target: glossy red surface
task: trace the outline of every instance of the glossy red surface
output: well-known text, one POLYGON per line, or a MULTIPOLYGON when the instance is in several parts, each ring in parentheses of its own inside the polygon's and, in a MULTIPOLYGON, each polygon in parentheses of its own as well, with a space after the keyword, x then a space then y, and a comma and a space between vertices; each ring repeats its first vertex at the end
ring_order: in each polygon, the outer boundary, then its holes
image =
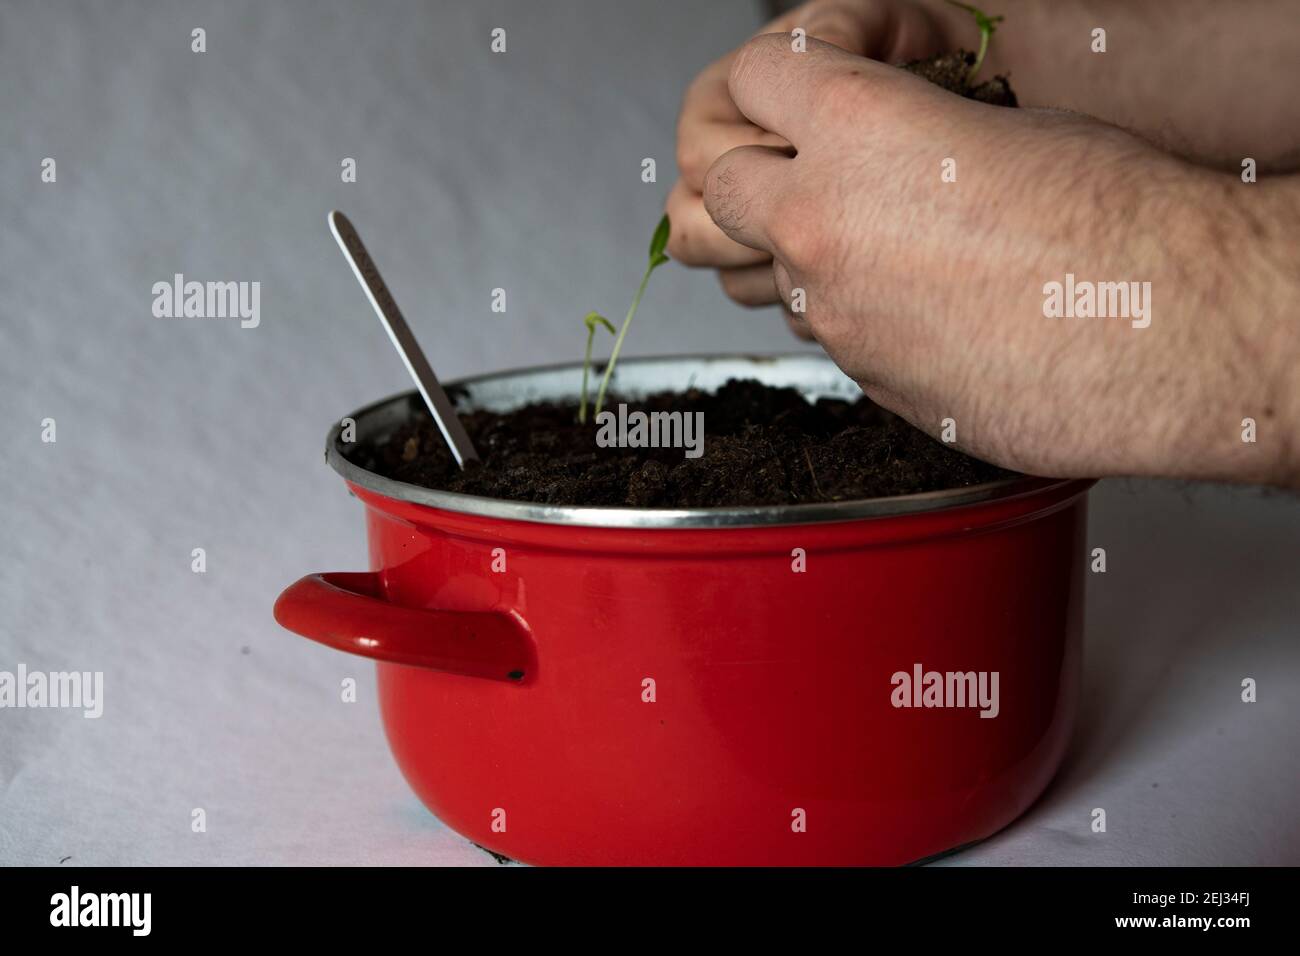
POLYGON ((834 523, 738 529, 619 529, 550 525, 474 517, 399 501, 351 486, 366 507, 373 575, 298 581, 276 603, 282 625, 339 648, 378 657, 379 700, 390 747, 413 790, 440 819, 477 843, 513 858, 540 864, 893 864, 911 862, 989 836, 1024 812, 1048 783, 1063 754, 1079 691, 1087 482, 1067 482, 1008 498, 941 511, 834 523), (976 708, 895 708, 892 676, 919 663, 926 671, 999 672, 999 713, 984 719, 976 708), (806 571, 794 571, 793 548, 806 553, 806 571), (502 680, 501 669, 526 673, 502 680))

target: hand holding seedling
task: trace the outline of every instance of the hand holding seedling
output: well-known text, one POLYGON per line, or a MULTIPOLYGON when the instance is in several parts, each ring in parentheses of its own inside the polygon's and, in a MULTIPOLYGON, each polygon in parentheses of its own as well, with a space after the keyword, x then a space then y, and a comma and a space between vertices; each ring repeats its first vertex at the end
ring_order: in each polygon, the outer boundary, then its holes
MULTIPOLYGON (((936 436, 947 418, 955 422, 957 446, 1001 465, 1044 475, 1143 474, 1300 484, 1300 324, 1300 180, 1281 177, 1243 189, 1239 178, 1197 167, 1113 126, 1076 113, 992 107, 958 97, 901 70, 810 39, 804 52, 793 51, 788 33, 751 39, 730 62, 727 87, 735 110, 765 138, 724 151, 702 176, 702 206, 727 239, 750 251, 748 260, 688 219, 671 246, 679 259, 720 268, 732 297, 757 304, 769 256, 771 289, 788 306, 797 287, 807 305, 805 327, 870 396, 936 436), (1044 292, 1068 275, 1100 281, 1150 283, 1149 324, 1125 318, 1048 318, 1044 292), (1241 422, 1245 417, 1267 421, 1275 440, 1268 449, 1242 445, 1241 422), (955 180, 941 178, 945 159, 955 160, 955 180)), ((1013 30, 1010 16, 987 51, 981 76, 1000 68, 998 43, 1013 30)), ((968 47, 979 41, 969 12, 950 8, 966 22, 968 47)), ((1289 148, 1300 156, 1299 124, 1289 148)), ((683 113, 682 128, 701 132, 683 113)), ((684 157, 702 146, 681 144, 684 157)))
POLYGON ((991 38, 996 31, 997 24, 1004 20, 1003 16, 991 16, 975 6, 954 0, 946 0, 953 6, 966 11, 972 15, 980 34, 979 48, 968 74, 968 81, 973 81, 978 74, 987 54, 991 38))
MULTIPOLYGON (((1245 154, 1284 170, 1295 168, 1300 151, 1300 97, 1293 96, 1293 75, 1282 66, 1300 60, 1300 18, 1295 17, 1293 0, 1256 0, 1234 6, 1229 22, 1221 0, 1181 0, 1154 8, 1124 0, 1099 3, 1079 0, 982 0, 989 13, 951 0, 813 0, 763 26, 755 35, 782 34, 790 40, 794 28, 856 54, 894 65, 958 49, 980 50, 974 72, 983 77, 1009 72, 1025 104, 1075 110, 1120 125, 1183 156, 1235 170, 1245 154), (1111 38, 1123 37, 1122 48, 1095 54, 1093 34, 1103 18, 1111 38), (1187 70, 1188 50, 1194 50, 1195 70, 1187 70)), ((679 263, 716 268, 727 296, 750 307, 779 303, 767 254, 738 245, 712 223, 702 205, 703 180, 708 169, 726 150, 745 145, 790 146, 780 135, 757 126, 737 108, 727 87, 737 48, 702 70, 686 90, 677 126, 677 162, 680 174, 666 206, 677 227, 668 251, 679 263)), ((795 332, 808 338, 805 322, 785 313, 795 332)))
MULTIPOLYGON (((1300 57, 1300 25, 1267 0, 1244 11, 1232 65, 1255 82, 1250 105, 1229 94, 1235 83, 1185 78, 1176 56, 1151 70, 1152 55, 1168 44, 1120 4, 1111 22, 1145 38, 1141 53, 1094 65, 1051 31, 1054 16, 1087 39, 1087 12, 1076 4, 999 3, 994 13, 1007 16, 990 43, 994 18, 944 2, 915 4, 861 1, 834 5, 844 22, 876 22, 878 39, 849 38, 838 47, 809 38, 804 52, 793 51, 789 33, 757 36, 724 62, 731 113, 718 104, 719 64, 707 70, 687 94, 679 127, 682 179, 668 203, 677 227, 669 251, 685 263, 718 268, 728 293, 745 304, 790 303, 797 288, 808 309, 798 322, 877 401, 935 435, 952 419, 958 446, 1002 466, 1049 475, 1160 475, 1300 485, 1300 324, 1300 178, 1282 175, 1243 186, 1238 159, 1220 174, 1153 146, 1151 138, 1177 139, 1187 156, 1259 152, 1261 166, 1294 171, 1300 152, 1300 110, 1276 64, 1300 57), (984 48, 971 61, 981 80, 1009 71, 1023 105, 1065 85, 1103 116, 1128 116, 1143 138, 1078 113, 987 107, 845 49, 879 46, 883 35, 895 61, 941 49, 984 48), (1048 317, 1047 290, 1067 278, 1149 286, 1145 317, 1048 317), (1268 422, 1271 445, 1243 444, 1243 419, 1268 422), (1186 83, 1197 83, 1199 117, 1181 103, 1186 83), (1252 51, 1268 51, 1275 68, 1261 74, 1252 51), (708 223, 691 207, 697 180, 708 223), (1127 78, 1127 88, 1116 88, 1104 69, 1127 78), (1052 81, 1066 61, 1077 75, 1052 81), (944 161, 952 161, 956 176, 944 181, 944 161), (1282 124, 1257 110, 1261 100, 1282 124)), ((1215 35, 1213 7, 1191 0, 1166 25, 1219 65, 1224 57, 1200 41, 1215 35)), ((811 21, 827 4, 817 3, 786 19, 811 21)))

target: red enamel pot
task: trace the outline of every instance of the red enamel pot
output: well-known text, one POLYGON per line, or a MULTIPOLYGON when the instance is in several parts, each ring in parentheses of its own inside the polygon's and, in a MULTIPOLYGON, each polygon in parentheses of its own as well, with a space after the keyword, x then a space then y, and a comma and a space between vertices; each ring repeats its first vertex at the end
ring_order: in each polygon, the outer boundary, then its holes
MULTIPOLYGON (((276 619, 292 632, 377 661, 380 706, 391 750, 415 793, 444 823, 484 847, 535 864, 899 864, 917 861, 988 837, 1023 813, 1047 785, 1063 755, 1079 691, 1087 482, 1020 478, 938 493, 820 505, 675 511, 544 506, 456 495, 393 482, 356 465, 335 426, 326 457, 366 507, 370 571, 309 575, 286 589, 275 606, 276 619)), ((711 389, 736 376, 798 387, 810 395, 856 396, 856 386, 821 357, 639 359, 619 366, 617 388, 625 394, 692 385, 711 389)), ((574 394, 579 370, 571 365, 467 379, 465 404, 493 408, 574 394)), ((411 413, 416 397, 407 393, 354 413, 357 439, 386 434, 411 413)))

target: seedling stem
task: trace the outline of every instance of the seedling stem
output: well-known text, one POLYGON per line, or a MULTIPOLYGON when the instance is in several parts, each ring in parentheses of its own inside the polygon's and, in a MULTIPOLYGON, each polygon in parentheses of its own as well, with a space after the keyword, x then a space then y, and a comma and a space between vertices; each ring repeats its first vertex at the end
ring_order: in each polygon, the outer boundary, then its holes
MULTIPOLYGON (((602 410, 607 389, 631 321, 636 312, 647 285, 650 275, 657 266, 669 261, 669 257, 664 253, 670 233, 670 218, 665 214, 660 221, 653 236, 649 249, 649 259, 647 267, 627 314, 617 335, 611 355, 604 372, 595 402, 595 414, 599 415, 602 410)), ((580 421, 584 419, 580 410, 580 421)))
POLYGON ((603 326, 613 335, 616 331, 610 322, 604 317, 594 311, 588 313, 584 320, 588 332, 584 360, 580 403, 578 419, 579 423, 585 423, 588 403, 588 386, 593 342, 598 325, 603 326))
POLYGON ((981 67, 987 51, 991 37, 996 31, 996 25, 1005 19, 1001 15, 991 17, 975 6, 956 0, 948 0, 949 3, 972 14, 980 31, 980 44, 976 59, 969 71, 967 77, 967 84, 972 84, 981 67))

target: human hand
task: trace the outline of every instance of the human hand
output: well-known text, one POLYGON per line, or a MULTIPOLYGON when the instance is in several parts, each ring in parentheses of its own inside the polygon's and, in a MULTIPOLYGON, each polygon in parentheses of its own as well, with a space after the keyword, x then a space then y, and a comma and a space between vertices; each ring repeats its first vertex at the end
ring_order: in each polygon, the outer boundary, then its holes
POLYGON ((756 127, 778 133, 798 152, 760 143, 731 149, 707 170, 703 201, 709 215, 731 239, 758 255, 773 255, 775 287, 787 307, 803 299, 807 327, 835 361, 875 400, 935 436, 952 420, 957 446, 1006 467, 1048 476, 1151 474, 1278 480, 1267 461, 1245 461, 1237 421, 1296 401, 1270 392, 1296 357, 1294 326, 1245 311, 1215 315, 1238 296, 1258 294, 1234 284, 1247 273, 1248 228, 1234 233, 1244 214, 1226 179, 1175 160, 1121 130, 1077 114, 993 107, 962 99, 907 73, 810 39, 806 52, 793 52, 787 35, 768 35, 751 40, 732 61, 728 89, 739 111, 756 127), (1150 283, 1156 301, 1134 302, 1131 318, 1048 318, 1044 312, 1046 283, 1065 282, 1067 273, 1094 282, 1150 283), (944 162, 955 161, 956 182, 943 182, 944 162))
MULTIPOLYGON (((771 255, 739 244, 720 231, 705 212, 702 196, 705 174, 718 157, 734 147, 752 145, 789 148, 784 137, 756 126, 735 106, 728 89, 728 79, 737 51, 732 51, 702 71, 686 92, 678 121, 677 160, 680 175, 667 200, 666 209, 674 226, 668 252, 685 265, 717 268, 725 293, 738 303, 752 307, 780 302, 772 276, 771 255)), ((812 0, 766 25, 759 34, 786 33, 801 27, 808 35, 854 53, 892 63, 918 59, 949 48, 948 27, 952 19, 909 0, 812 0)), ((787 318, 796 334, 811 338, 803 319, 786 311, 787 318)))

